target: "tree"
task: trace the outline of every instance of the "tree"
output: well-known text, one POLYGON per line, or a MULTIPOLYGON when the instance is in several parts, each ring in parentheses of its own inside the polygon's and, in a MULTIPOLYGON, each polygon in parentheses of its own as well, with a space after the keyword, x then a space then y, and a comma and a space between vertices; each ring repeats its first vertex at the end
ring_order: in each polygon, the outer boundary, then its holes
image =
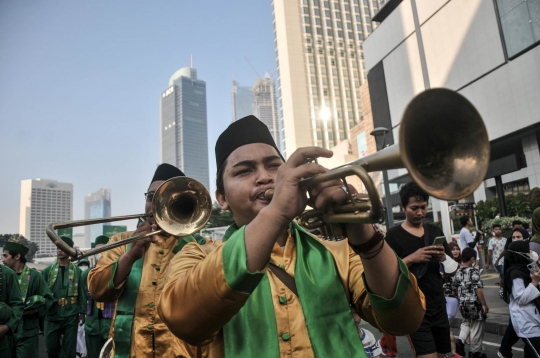
POLYGON ((532 212, 533 211, 537 208, 540 207, 540 188, 537 187, 532 189, 531 190, 528 195, 528 200, 530 204, 530 208, 532 212))
POLYGON ((20 243, 28 247, 29 249, 28 253, 26 254, 26 258, 28 262, 33 262, 33 259, 35 255, 39 249, 39 245, 33 242, 31 242, 23 236, 18 234, 1 234, 0 237, 0 245, 2 248, 12 236, 19 236, 20 238, 20 243))
POLYGON ((209 228, 216 227, 229 226, 234 223, 234 219, 230 210, 225 211, 222 210, 217 202, 214 202, 212 206, 212 211, 210 219, 206 227, 209 228))

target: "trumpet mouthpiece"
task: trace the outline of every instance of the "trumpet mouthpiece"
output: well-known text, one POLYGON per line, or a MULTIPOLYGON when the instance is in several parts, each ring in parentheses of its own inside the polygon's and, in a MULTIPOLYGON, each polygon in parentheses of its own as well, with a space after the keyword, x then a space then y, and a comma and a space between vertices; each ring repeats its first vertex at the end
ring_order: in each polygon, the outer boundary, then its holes
POLYGON ((269 189, 265 191, 264 195, 266 200, 271 201, 274 193, 274 190, 273 189, 269 189))

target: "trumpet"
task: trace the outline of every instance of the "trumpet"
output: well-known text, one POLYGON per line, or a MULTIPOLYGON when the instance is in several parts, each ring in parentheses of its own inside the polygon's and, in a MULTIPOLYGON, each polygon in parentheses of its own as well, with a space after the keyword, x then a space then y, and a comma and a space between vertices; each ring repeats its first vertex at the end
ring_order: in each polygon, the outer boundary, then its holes
POLYGON ((208 190, 197 180, 187 177, 176 177, 168 180, 159 186, 154 195, 150 213, 139 214, 99 219, 83 220, 49 224, 46 229, 47 235, 56 246, 70 256, 72 261, 77 261, 83 258, 124 245, 128 244, 156 235, 167 234, 177 236, 187 236, 199 231, 206 225, 210 218, 212 206, 208 190), (142 218, 154 217, 156 223, 161 229, 149 233, 131 237, 96 248, 84 251, 72 248, 63 241, 57 234, 55 230, 60 229, 133 219, 144 219, 142 218))
MULTIPOLYGON (((484 179, 489 166, 490 154, 490 146, 486 127, 480 115, 471 102, 457 92, 442 88, 427 90, 417 95, 407 106, 401 120, 399 132, 399 143, 388 147, 373 154, 333 169, 325 173, 301 180, 299 186, 309 188, 326 181, 341 179, 349 199, 342 205, 337 205, 325 211, 307 210, 296 219, 306 229, 322 228, 324 236, 340 238, 345 235, 341 223, 375 223, 382 222, 384 215, 383 205, 375 185, 367 172, 406 168, 412 178, 425 192, 434 197, 445 200, 457 200, 472 194, 484 179), (346 176, 358 176, 368 192, 368 199, 358 198, 347 190, 346 176)), ((265 194, 267 200, 271 200, 274 192, 270 189, 265 194)))

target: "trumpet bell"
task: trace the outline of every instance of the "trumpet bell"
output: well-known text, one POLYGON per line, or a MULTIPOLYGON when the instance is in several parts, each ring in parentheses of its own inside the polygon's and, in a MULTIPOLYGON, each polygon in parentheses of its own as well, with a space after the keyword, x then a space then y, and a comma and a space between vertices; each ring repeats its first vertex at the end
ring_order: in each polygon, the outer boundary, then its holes
POLYGON ((212 205, 211 198, 207 189, 199 182, 188 177, 177 177, 164 182, 156 191, 152 205, 152 212, 159 227, 169 234, 176 236, 185 236, 190 235, 202 229, 210 219, 212 205))
POLYGON ((403 162, 413 180, 428 193, 433 196, 447 200, 457 200, 465 197, 473 193, 483 180, 487 172, 490 158, 490 149, 487 131, 482 119, 475 107, 464 97, 458 93, 448 89, 439 88, 426 91, 416 96, 408 105, 403 116, 399 136, 399 151, 403 162))

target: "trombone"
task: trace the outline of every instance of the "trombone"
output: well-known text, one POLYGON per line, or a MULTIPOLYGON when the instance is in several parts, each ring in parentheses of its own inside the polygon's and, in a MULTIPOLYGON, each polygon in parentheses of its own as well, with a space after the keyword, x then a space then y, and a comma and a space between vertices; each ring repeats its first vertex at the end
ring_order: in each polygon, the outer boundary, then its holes
POLYGON ((189 177, 176 177, 168 180, 159 186, 154 195, 151 212, 147 213, 107 218, 75 221, 49 224, 46 229, 47 235, 56 246, 70 256, 73 262, 89 256, 156 235, 165 234, 177 236, 187 236, 199 231, 206 225, 210 218, 212 205, 208 190, 199 182, 189 177), (149 217, 153 217, 160 229, 149 233, 131 237, 126 239, 107 244, 98 248, 82 251, 68 246, 58 235, 55 230, 103 223, 149 217))
MULTIPOLYGON (((346 190, 349 198, 346 203, 332 207, 325 211, 313 210, 306 211, 297 218, 298 222, 307 229, 321 228, 325 237, 341 237, 345 236, 341 223, 380 223, 384 217, 384 210, 376 187, 368 172, 406 168, 414 181, 430 195, 443 200, 457 200, 472 194, 484 179, 489 166, 490 154, 490 146, 487 131, 481 116, 471 102, 457 92, 442 88, 426 90, 418 95, 408 104, 402 118, 399 131, 399 143, 386 148, 376 153, 330 170, 326 173, 302 180, 299 185, 307 189, 328 180, 341 179, 347 189, 346 176, 357 175, 365 186, 369 199, 360 199, 346 190)), ((269 189, 265 194, 268 200, 272 198, 273 190, 269 189)))

